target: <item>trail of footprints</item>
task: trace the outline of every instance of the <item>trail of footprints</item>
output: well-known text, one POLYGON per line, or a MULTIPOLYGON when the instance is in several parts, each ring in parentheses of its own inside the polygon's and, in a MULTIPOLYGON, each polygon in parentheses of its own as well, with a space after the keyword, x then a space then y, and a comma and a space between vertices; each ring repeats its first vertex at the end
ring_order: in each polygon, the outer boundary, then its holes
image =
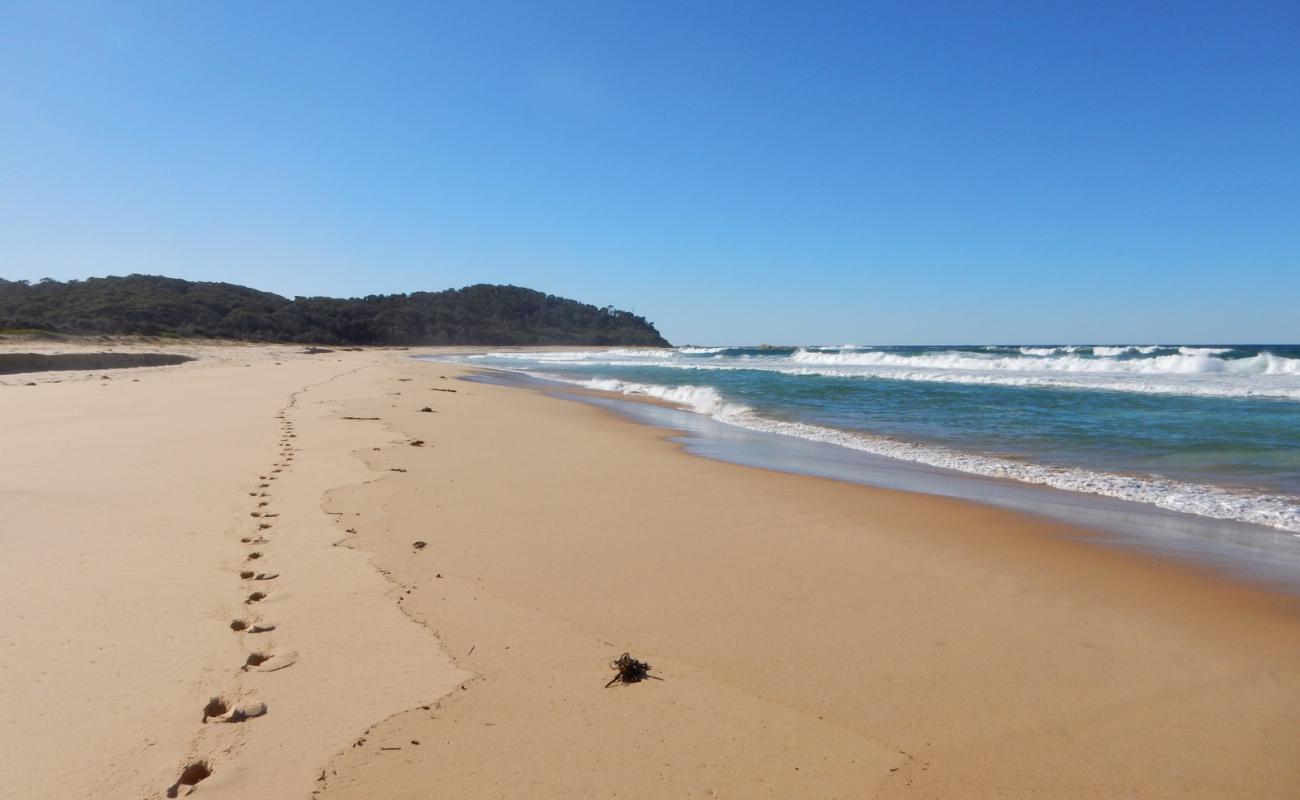
MULTIPOLYGON (((244 612, 229 623, 230 630, 244 638, 277 630, 277 623, 262 618, 257 612, 258 605, 270 597, 271 583, 280 577, 278 572, 267 569, 263 560, 270 548, 275 519, 280 515, 272 510, 271 484, 285 471, 291 469, 297 450, 291 440, 297 438, 288 413, 296 404, 298 393, 294 392, 285 408, 277 413, 281 428, 277 459, 265 473, 258 476, 259 482, 249 495, 256 503, 248 515, 255 521, 253 530, 238 541, 247 548, 238 574, 244 612)), ((202 709, 202 724, 243 723, 269 713, 267 703, 245 699, 236 703, 226 698, 242 696, 237 686, 226 695, 212 697, 202 709)), ((243 672, 274 672, 292 666, 297 661, 297 654, 245 638, 249 651, 236 674, 236 684, 243 672)), ((213 774, 213 766, 208 760, 199 758, 186 764, 174 784, 167 789, 166 796, 172 798, 188 794, 201 782, 213 774)))

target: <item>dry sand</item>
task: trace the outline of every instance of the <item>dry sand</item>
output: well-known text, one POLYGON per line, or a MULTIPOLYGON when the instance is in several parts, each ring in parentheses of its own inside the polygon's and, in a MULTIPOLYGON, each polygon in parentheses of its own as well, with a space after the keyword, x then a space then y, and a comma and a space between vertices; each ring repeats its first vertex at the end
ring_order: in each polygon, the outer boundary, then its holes
POLYGON ((363 798, 488 797, 1296 797, 1300 791, 1300 615, 1294 599, 1085 541, 1088 533, 973 504, 767 472, 685 456, 659 432, 583 405, 524 391, 455 380, 459 368, 409 362, 401 352, 304 354, 293 348, 184 345, 161 350, 200 356, 188 365, 112 372, 110 381, 58 373, 0 378, 5 450, 0 482, 0 604, 0 797, 157 797, 197 758, 213 767, 194 796, 363 798), (211 695, 268 705, 268 714, 235 725, 199 721, 211 695), (628 649, 664 679, 605 689, 609 661, 628 649), (276 672, 240 671, 246 654, 297 652, 297 663, 276 672), (250 537, 265 523, 256 569, 279 574, 271 581, 241 581, 250 537), (232 617, 259 617, 278 623, 272 633, 233 633, 232 617))
POLYGON ((214 774, 200 785, 204 795, 248 798, 305 797, 330 757, 373 721, 435 699, 468 676, 448 660, 429 631, 409 621, 386 595, 392 586, 369 565, 367 555, 332 545, 345 534, 337 518, 321 509, 321 497, 332 487, 375 477, 351 452, 388 441, 374 425, 339 424, 324 397, 335 380, 379 361, 372 354, 303 355, 295 348, 180 345, 155 349, 197 355, 200 360, 180 366, 86 374, 62 372, 7 376, 0 386, 4 457, 0 470, 0 609, 0 798, 137 798, 162 796, 190 762, 207 759, 214 774), (268 714, 239 724, 201 723, 204 705, 216 695, 230 704, 265 702, 268 714), (274 673, 240 669, 249 653, 297 654, 297 662, 274 673), (231 631, 232 619, 273 621, 276 630, 257 634, 231 631), (252 569, 275 579, 242 581, 239 573, 252 569), (268 595, 258 603, 244 602, 256 590, 268 595), (239 541, 261 536, 261 545, 239 541))

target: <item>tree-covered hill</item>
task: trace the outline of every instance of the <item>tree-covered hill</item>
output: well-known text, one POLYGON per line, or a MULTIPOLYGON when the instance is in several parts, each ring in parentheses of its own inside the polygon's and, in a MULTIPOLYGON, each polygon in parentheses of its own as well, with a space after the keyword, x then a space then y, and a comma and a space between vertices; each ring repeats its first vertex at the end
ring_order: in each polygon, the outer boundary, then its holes
POLYGON ((369 345, 539 345, 566 344, 667 346, 655 327, 643 318, 611 307, 601 308, 519 287, 481 284, 453 290, 344 299, 318 297, 290 299, 228 283, 196 282, 158 276, 132 275, 62 282, 47 279, 36 283, 0 279, 0 328, 36 329, 60 333, 169 335, 228 338, 253 341, 369 345))

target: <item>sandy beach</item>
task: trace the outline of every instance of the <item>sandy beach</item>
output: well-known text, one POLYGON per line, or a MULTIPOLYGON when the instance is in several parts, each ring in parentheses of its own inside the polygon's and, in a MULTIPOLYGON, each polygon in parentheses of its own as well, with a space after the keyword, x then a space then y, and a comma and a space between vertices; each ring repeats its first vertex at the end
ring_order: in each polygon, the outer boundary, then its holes
POLYGON ((463 381, 463 367, 412 361, 412 351, 207 344, 39 343, 0 343, 0 353, 145 352, 192 356, 186 364, 94 371, 33 372, 0 376, 5 461, 0 466, 0 606, 0 798, 230 797, 235 798, 613 797, 1294 798, 1300 791, 1300 605, 1295 598, 1097 543, 1099 535, 976 504, 722 464, 682 453, 665 432, 541 393, 463 381), (609 661, 628 650, 661 679, 608 688, 609 661))

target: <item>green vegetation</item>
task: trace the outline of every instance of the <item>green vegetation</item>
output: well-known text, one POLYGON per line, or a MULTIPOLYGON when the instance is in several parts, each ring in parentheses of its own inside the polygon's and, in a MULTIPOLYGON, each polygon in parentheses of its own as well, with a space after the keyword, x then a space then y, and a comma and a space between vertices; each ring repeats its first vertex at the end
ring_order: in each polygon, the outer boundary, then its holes
POLYGON ((668 345, 650 322, 629 312, 597 307, 519 287, 481 284, 454 290, 344 299, 319 297, 291 299, 233 284, 189 281, 158 276, 132 275, 63 282, 46 279, 36 283, 0 280, 0 327, 83 334, 127 334, 227 338, 253 341, 364 345, 668 345))

